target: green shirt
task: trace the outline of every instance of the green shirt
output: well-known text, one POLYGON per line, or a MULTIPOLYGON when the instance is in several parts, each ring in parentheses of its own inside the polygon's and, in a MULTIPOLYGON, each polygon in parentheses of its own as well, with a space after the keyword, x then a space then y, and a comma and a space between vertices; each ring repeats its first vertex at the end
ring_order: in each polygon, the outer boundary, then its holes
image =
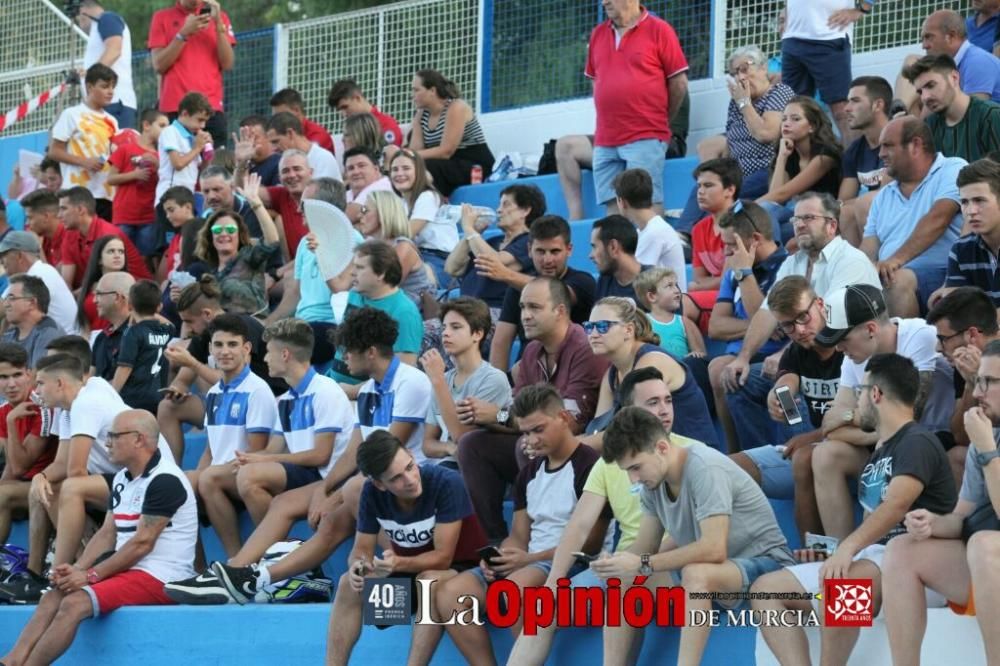
POLYGON ((936 150, 947 157, 960 157, 969 162, 984 158, 990 153, 1000 149, 1000 104, 972 97, 970 104, 962 120, 953 126, 947 126, 943 112, 930 114, 925 120, 932 132, 936 150))

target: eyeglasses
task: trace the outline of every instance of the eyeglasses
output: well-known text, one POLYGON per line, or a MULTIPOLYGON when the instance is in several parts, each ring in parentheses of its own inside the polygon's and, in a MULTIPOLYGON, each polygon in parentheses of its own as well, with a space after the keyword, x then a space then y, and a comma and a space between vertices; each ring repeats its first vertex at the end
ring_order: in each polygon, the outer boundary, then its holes
POLYGON ((236 224, 226 224, 224 225, 213 225, 210 230, 213 235, 218 235, 224 232, 228 234, 234 234, 238 232, 239 228, 236 224))
POLYGON ((790 222, 794 224, 801 222, 808 224, 816 220, 828 220, 835 221, 838 219, 831 216, 821 215, 807 214, 800 216, 793 216, 789 218, 790 222))
POLYGON ((965 328, 957 332, 949 335, 936 335, 939 344, 943 347, 947 342, 956 337, 963 335, 970 328, 965 328))
POLYGON ((9 295, 3 296, 3 300, 9 301, 24 300, 28 300, 34 298, 30 296, 16 296, 7 294, 9 295))
POLYGON ((597 321, 588 321, 581 324, 586 334, 589 335, 595 330, 600 335, 605 335, 615 325, 623 322, 612 320, 599 320, 597 321))
POLYGON ((734 77, 738 76, 738 75, 747 73, 751 67, 752 67, 756 64, 755 60, 751 58, 744 63, 729 71, 729 74, 734 77))
POLYGON ((1000 377, 994 377, 986 375, 977 375, 974 380, 974 384, 975 388, 984 393, 989 391, 991 385, 1000 384, 1000 377))
POLYGON ((118 292, 114 291, 105 291, 95 290, 94 295, 95 293, 95 297, 101 296, 112 295, 118 295, 118 292))
POLYGON ((806 309, 796 314, 791 320, 777 322, 783 332, 790 334, 794 332, 796 326, 804 326, 810 323, 812 318, 811 309, 816 302, 818 297, 814 297, 806 309))
POLYGON ((133 430, 128 430, 117 432, 109 431, 106 433, 107 441, 109 442, 113 442, 126 435, 131 434, 140 434, 139 431, 133 430))
POLYGON ((877 385, 871 384, 859 384, 855 386, 854 385, 853 390, 856 398, 860 398, 864 391, 868 389, 875 387, 877 385))

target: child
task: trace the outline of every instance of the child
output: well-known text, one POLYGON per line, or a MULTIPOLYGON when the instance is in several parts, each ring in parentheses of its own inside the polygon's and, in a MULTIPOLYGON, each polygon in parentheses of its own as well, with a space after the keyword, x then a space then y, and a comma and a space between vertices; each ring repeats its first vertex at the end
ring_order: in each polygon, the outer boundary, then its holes
POLYGON ((206 145, 211 144, 211 135, 203 129, 214 111, 208 100, 202 93, 192 92, 184 96, 179 105, 177 119, 161 132, 158 143, 159 153, 159 178, 156 189, 156 203, 159 204, 165 191, 174 186, 185 186, 193 192, 196 185, 199 169, 203 161, 202 152, 206 145))
POLYGON ((169 123, 167 116, 156 109, 148 109, 142 112, 140 119, 141 134, 138 141, 122 144, 109 158, 110 170, 107 182, 117 187, 113 207, 113 217, 115 222, 148 260, 156 253, 159 244, 156 224, 155 199, 158 165, 157 142, 161 132, 169 123))
POLYGON ((157 317, 160 301, 160 291, 156 283, 150 280, 140 280, 129 289, 129 302, 132 309, 132 320, 121 341, 117 359, 117 368, 111 383, 127 405, 137 409, 145 409, 155 414, 161 397, 160 390, 166 386, 168 364, 163 357, 163 351, 174 336, 174 327, 157 317))
POLYGON ((705 342, 697 326, 687 318, 680 315, 681 301, 681 292, 677 283, 677 276, 674 270, 661 267, 654 267, 643 272, 634 280, 634 289, 639 303, 649 311, 648 316, 654 330, 660 337, 660 346, 678 358, 691 357, 703 358, 706 354, 705 342))
POLYGON ((118 131, 117 120, 104 110, 113 98, 118 76, 111 68, 99 63, 88 68, 85 77, 85 98, 82 103, 66 109, 60 115, 52 129, 48 156, 60 163, 64 189, 79 186, 89 189, 97 201, 97 216, 110 221, 113 217, 111 202, 114 193, 113 186, 106 181, 109 171, 107 162, 112 150, 112 139, 118 131))
POLYGON ((170 273, 175 270, 181 270, 191 261, 196 240, 196 233, 191 233, 194 229, 188 229, 189 223, 196 218, 195 211, 195 201, 193 193, 190 189, 182 186, 174 186, 165 191, 161 199, 161 203, 165 217, 173 233, 173 236, 159 266, 157 277, 161 283, 169 279, 170 273), (189 238, 190 248, 185 252, 183 242, 184 238, 189 238))

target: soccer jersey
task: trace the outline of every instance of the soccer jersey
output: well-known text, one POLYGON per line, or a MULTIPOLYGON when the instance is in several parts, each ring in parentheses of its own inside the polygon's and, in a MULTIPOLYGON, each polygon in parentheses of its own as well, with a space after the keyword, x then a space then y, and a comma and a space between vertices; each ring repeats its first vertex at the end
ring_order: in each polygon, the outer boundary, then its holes
POLYGON ((381 382, 369 378, 361 387, 357 397, 357 425, 361 428, 362 437, 367 438, 374 430, 387 430, 393 422, 407 422, 416 424, 413 432, 404 444, 419 464, 426 461, 422 448, 425 420, 433 393, 430 381, 423 372, 400 361, 394 356, 381 382))
POLYGON ((132 372, 121 390, 121 396, 126 403, 133 407, 147 410, 155 414, 161 395, 159 391, 166 386, 168 364, 163 358, 163 353, 174 334, 173 325, 154 319, 137 322, 128 327, 122 336, 117 358, 117 367, 132 367, 132 372))
POLYGON ((311 367, 303 379, 278 399, 278 415, 273 431, 283 436, 290 454, 315 449, 315 436, 322 433, 335 433, 335 441, 331 457, 318 471, 324 479, 336 461, 347 447, 355 420, 351 404, 343 390, 332 379, 317 374, 311 367))
POLYGON ((445 467, 426 464, 420 466, 422 491, 412 507, 402 508, 396 497, 388 491, 377 489, 371 480, 366 480, 361 494, 357 522, 357 532, 375 535, 382 529, 389 538, 393 551, 402 556, 413 556, 434 550, 434 530, 438 523, 451 523, 461 520, 462 524, 452 562, 478 562, 477 550, 486 544, 487 539, 477 519, 461 476, 456 472, 445 467))
POLYGON ((269 386, 263 379, 252 373, 249 366, 245 366, 240 374, 230 383, 221 380, 210 388, 205 397, 205 423, 212 464, 224 464, 235 458, 235 451, 245 452, 248 448, 247 435, 251 433, 269 433, 278 416, 277 403, 269 386))

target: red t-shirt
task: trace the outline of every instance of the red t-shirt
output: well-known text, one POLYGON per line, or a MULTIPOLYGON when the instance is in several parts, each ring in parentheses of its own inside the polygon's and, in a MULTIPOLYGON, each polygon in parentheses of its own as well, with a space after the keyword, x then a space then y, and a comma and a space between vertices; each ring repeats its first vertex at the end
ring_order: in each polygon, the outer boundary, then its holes
POLYGON ((293 260, 301 239, 309 233, 297 201, 292 197, 284 186, 267 187, 271 202, 271 208, 275 210, 281 215, 289 255, 293 260))
POLYGON ((103 236, 114 235, 122 239, 125 245, 126 259, 128 270, 137 280, 152 278, 144 259, 138 250, 119 227, 100 218, 95 217, 86 236, 75 230, 66 231, 60 265, 76 265, 76 270, 74 278, 73 290, 79 287, 86 269, 94 243, 103 236))
POLYGON ((645 139, 658 139, 667 143, 671 136, 668 117, 669 99, 667 80, 689 68, 674 29, 665 21, 643 10, 638 23, 624 34, 617 46, 615 29, 609 19, 593 29, 590 40, 585 75, 594 80, 593 93, 596 115, 595 146, 619 146, 645 139))
MULTIPOLYGON (((223 111, 223 77, 217 51, 217 34, 214 21, 210 21, 208 26, 187 38, 178 58, 162 77, 159 98, 159 109, 167 114, 177 112, 180 101, 189 92, 196 91, 205 94, 214 110, 223 111)), ((147 44, 149 49, 166 48, 179 32, 189 14, 198 12, 202 3, 189 13, 177 2, 173 7, 160 10, 154 13, 151 22, 147 44)), ((221 18, 230 44, 235 45, 236 41, 228 15, 222 11, 221 18)))
POLYGON ((721 235, 715 231, 713 217, 709 215, 701 220, 693 227, 691 235, 692 249, 692 267, 703 267, 712 277, 720 277, 724 269, 725 259, 724 247, 721 235))
MULTIPOLYGON (((58 443, 58 439, 50 436, 48 444, 26 473, 20 479, 29 480, 42 471, 53 461, 58 443)), ((40 412, 23 418, 17 419, 15 423, 20 440, 23 444, 25 437, 29 435, 41 436, 42 418, 40 412)), ((0 408, 0 438, 6 440, 9 436, 7 417, 14 407, 11 403, 5 403, 0 408)))
POLYGON ((66 237, 66 231, 64 226, 60 222, 51 238, 42 237, 42 248, 49 264, 55 266, 61 265, 62 261, 64 241, 66 237))
POLYGON ((110 155, 109 162, 121 174, 134 172, 138 168, 136 162, 143 164, 150 172, 150 177, 145 181, 133 181, 117 186, 113 203, 113 217, 115 225, 130 224, 148 224, 155 221, 155 196, 158 179, 158 151, 148 150, 136 143, 127 143, 120 146, 110 155))
POLYGON ((318 144, 325 149, 334 154, 334 143, 332 138, 328 131, 321 125, 303 117, 302 123, 304 134, 310 141, 318 144))
POLYGON ((163 257, 163 261, 167 262, 166 265, 166 275, 168 275, 180 265, 180 258, 182 234, 179 228, 175 233, 163 257))
POLYGON ((384 133, 384 137, 387 144, 393 144, 397 146, 402 146, 403 135, 398 123, 392 116, 384 113, 372 104, 371 113, 378 121, 384 133))

